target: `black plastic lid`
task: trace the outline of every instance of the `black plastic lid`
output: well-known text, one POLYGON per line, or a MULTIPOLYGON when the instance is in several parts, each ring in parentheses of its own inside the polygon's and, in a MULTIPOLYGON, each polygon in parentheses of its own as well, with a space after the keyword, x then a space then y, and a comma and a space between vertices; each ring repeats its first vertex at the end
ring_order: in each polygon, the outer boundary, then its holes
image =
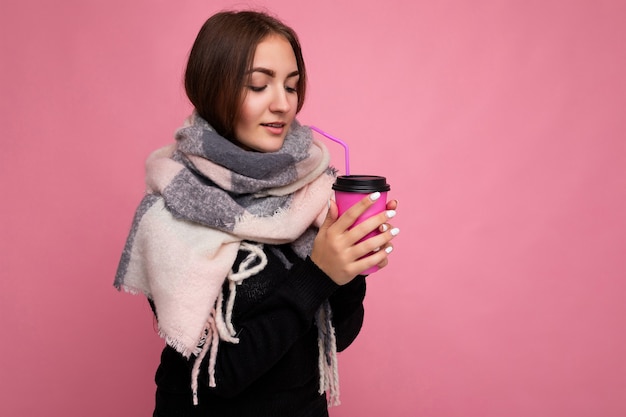
POLYGON ((385 192, 390 190, 390 185, 386 183, 386 178, 381 176, 365 175, 346 175, 337 177, 336 182, 332 185, 333 190, 344 192, 368 193, 377 192, 385 192))

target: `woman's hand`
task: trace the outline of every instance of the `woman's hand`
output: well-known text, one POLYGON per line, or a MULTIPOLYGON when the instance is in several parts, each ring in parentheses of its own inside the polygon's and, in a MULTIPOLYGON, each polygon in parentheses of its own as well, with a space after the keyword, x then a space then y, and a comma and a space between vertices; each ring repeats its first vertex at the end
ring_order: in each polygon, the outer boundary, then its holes
POLYGON ((400 231, 387 222, 396 215, 397 201, 393 200, 387 203, 386 210, 373 216, 351 228, 357 218, 368 209, 381 194, 373 193, 356 204, 339 217, 337 207, 334 201, 330 201, 330 206, 327 216, 316 237, 311 255, 312 261, 336 283, 340 285, 346 284, 363 271, 376 265, 382 268, 388 264, 388 256, 392 249, 391 241, 400 231), (381 233, 363 241, 358 242, 369 233, 377 228, 381 233))

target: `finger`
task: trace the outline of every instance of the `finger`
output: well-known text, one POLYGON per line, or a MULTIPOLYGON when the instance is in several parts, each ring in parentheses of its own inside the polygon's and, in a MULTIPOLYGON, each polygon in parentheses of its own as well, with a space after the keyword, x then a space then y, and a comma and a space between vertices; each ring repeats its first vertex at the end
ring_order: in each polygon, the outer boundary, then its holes
POLYGON ((393 225, 389 223, 384 223, 380 225, 378 229, 379 232, 382 233, 389 231, 392 229, 393 229, 393 225))
POLYGON ((387 202, 386 208, 389 210, 396 210, 398 206, 398 200, 391 200, 387 202))
POLYGON ((388 231, 369 238, 355 245, 354 250, 354 254, 358 259, 372 252, 386 251, 390 254, 393 249, 390 243, 399 233, 401 229, 394 227, 388 230, 388 231))
POLYGON ((381 193, 375 192, 365 197, 348 209, 340 216, 336 223, 337 227, 343 231, 348 230, 363 213, 374 204, 381 197, 381 193))
POLYGON ((393 247, 390 244, 382 249, 375 252, 372 252, 360 258, 355 264, 358 270, 364 271, 374 266, 377 266, 381 268, 385 267, 388 263, 388 258, 389 254, 393 251, 393 247))
POLYGON ((389 219, 393 218, 396 214, 395 210, 386 210, 367 219, 352 228, 347 234, 348 237, 351 242, 356 243, 370 233, 376 230, 383 232, 387 232, 392 229, 388 223, 387 223, 389 219))

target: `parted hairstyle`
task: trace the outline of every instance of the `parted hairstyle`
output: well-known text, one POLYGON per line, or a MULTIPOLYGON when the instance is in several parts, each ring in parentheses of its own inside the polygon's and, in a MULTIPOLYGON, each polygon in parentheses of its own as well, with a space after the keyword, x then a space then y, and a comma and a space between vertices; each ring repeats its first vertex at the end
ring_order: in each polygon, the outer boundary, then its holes
POLYGON ((295 31, 277 19, 264 13, 255 11, 228 11, 215 14, 206 21, 198 33, 189 55, 184 80, 186 94, 200 116, 204 119, 222 136, 232 141, 236 139, 234 135, 235 127, 245 95, 245 86, 247 82, 248 71, 252 69, 253 61, 257 45, 270 35, 279 35, 284 37, 291 45, 295 55, 299 74, 299 80, 296 88, 298 100, 297 105, 297 113, 301 110, 304 103, 306 87, 306 71, 300 44, 295 31))

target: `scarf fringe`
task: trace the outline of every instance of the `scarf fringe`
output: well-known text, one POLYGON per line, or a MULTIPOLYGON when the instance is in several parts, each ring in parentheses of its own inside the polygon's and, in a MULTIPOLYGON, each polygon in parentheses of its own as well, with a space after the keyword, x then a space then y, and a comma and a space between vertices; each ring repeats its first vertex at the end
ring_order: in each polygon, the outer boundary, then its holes
MULTIPOLYGON (((242 283, 245 279, 258 273, 267 265, 267 257, 263 251, 263 245, 246 242, 242 242, 240 248, 249 252, 245 259, 241 262, 236 273, 232 271, 228 274, 229 292, 225 313, 223 309, 224 299, 224 291, 221 291, 216 302, 216 307, 212 312, 197 348, 193 353, 196 357, 192 370, 191 379, 191 386, 194 405, 198 405, 198 384, 201 365, 208 352, 209 356, 208 370, 210 387, 216 387, 215 372, 219 341, 237 344, 240 340, 236 336, 236 331, 232 322, 232 315, 236 293, 236 287, 242 283)), ((318 329, 319 369, 319 393, 328 392, 328 406, 339 406, 339 379, 338 372, 335 329, 332 323, 332 313, 329 302, 327 301, 317 310, 315 322, 318 329)), ((177 350, 176 341, 166 338, 167 342, 177 350)))
POLYGON ((194 406, 198 406, 198 383, 201 363, 210 349, 208 372, 209 372, 209 387, 216 387, 215 374, 215 367, 219 340, 218 333, 215 323, 214 317, 215 311, 213 311, 211 316, 207 323, 207 328, 202 341, 201 339, 202 348, 197 356, 192 369, 191 378, 191 386, 194 406))
POLYGON ((144 293, 144 292, 133 287, 128 286, 123 284, 115 285, 116 289, 132 295, 136 295, 144 293))
POLYGON ((338 365, 336 345, 336 336, 334 327, 332 324, 332 311, 327 300, 320 308, 316 315, 316 325, 318 329, 319 369, 320 378, 319 381, 319 393, 322 394, 327 391, 328 397, 327 401, 329 406, 337 406, 341 404, 340 400, 338 365))

